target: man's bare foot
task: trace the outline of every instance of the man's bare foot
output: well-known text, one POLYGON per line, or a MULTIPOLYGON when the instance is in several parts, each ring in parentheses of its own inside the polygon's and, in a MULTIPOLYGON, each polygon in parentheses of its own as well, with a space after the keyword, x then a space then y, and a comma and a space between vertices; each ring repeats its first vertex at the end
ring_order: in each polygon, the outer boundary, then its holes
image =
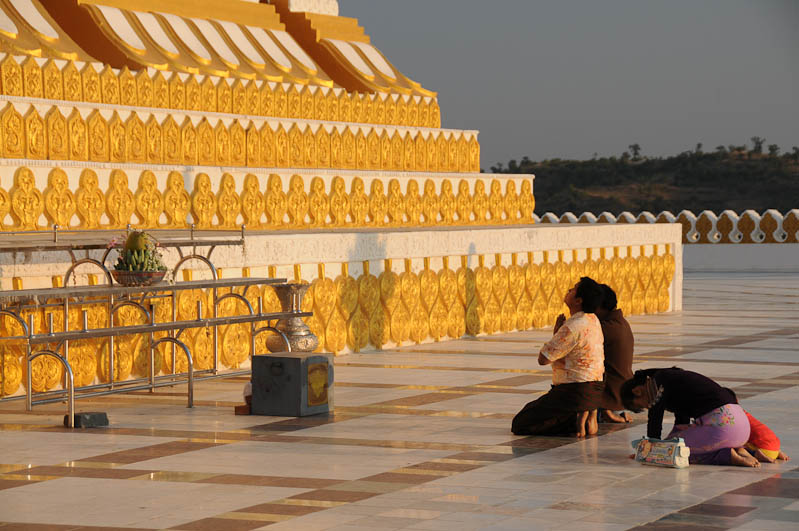
POLYGON ((758 468, 761 466, 759 461, 745 450, 744 448, 734 449, 730 448, 731 456, 731 465, 736 466, 758 468))
POLYGON ((780 460, 789 461, 790 459, 790 457, 785 454, 781 451, 780 450, 777 459, 780 460))
POLYGON ((584 438, 586 435, 586 426, 588 419, 589 415, 589 411, 584 411, 577 414, 576 425, 576 438, 584 438))
POLYGON ((758 449, 754 452, 753 456, 759 461, 765 463, 774 463, 775 459, 771 458, 763 453, 760 449, 758 449))
POLYGON ((598 431, 598 410, 591 410, 588 415, 586 423, 586 431, 588 435, 595 435, 598 431))
POLYGON ((629 423, 633 421, 628 415, 626 411, 624 411, 620 414, 616 414, 613 410, 602 410, 602 422, 607 423, 629 423))

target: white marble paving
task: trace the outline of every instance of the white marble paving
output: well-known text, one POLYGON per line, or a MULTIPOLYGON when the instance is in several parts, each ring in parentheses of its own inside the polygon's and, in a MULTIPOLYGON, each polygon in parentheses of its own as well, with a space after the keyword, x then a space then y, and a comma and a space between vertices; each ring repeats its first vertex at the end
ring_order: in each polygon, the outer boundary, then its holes
MULTIPOLYGON (((315 489, 169 481, 169 472, 253 476, 278 476, 340 480, 330 492, 365 489, 380 493, 389 483, 356 480, 426 462, 473 462, 466 459, 447 459, 463 451, 511 455, 510 416, 538 394, 480 392, 477 384, 532 374, 548 376, 531 355, 551 334, 547 329, 349 355, 337 358, 336 379, 349 385, 336 388, 336 407, 346 415, 352 407, 358 415, 335 422, 282 432, 255 430, 268 440, 247 440, 126 464, 121 468, 165 471, 163 482, 69 477, 0 489, 0 522, 165 528, 241 510, 260 503, 283 503, 284 498, 315 489), (451 399, 413 405, 412 397, 446 392, 447 387, 472 387, 469 395, 453 393, 451 399), (399 401, 386 410, 381 403, 399 401)), ((443 472, 439 479, 416 485, 402 484, 386 493, 261 527, 267 530, 327 530, 348 531, 394 529, 461 531, 534 529, 617 530, 632 528, 722 495, 742 505, 765 503, 762 498, 724 493, 796 467, 795 463, 765 465, 760 469, 696 466, 681 470, 642 466, 628 459, 630 442, 645 433, 645 425, 639 424, 623 430, 533 453, 516 450, 517 457, 502 462, 478 461, 479 469, 443 472)), ((799 459, 799 423, 796 419, 799 379, 773 380, 799 371, 799 291, 799 278, 789 275, 688 274, 683 312, 630 317, 640 355, 682 347, 702 349, 696 352, 637 360, 633 369, 676 365, 707 375, 743 393, 750 387, 759 394, 742 399, 742 405, 777 431, 785 452, 799 459), (701 344, 738 336, 749 336, 783 328, 797 329, 797 333, 726 346, 701 344), (787 387, 771 389, 758 387, 758 380, 783 381, 787 387)), ((49 465, 188 438, 193 431, 200 437, 248 434, 250 427, 282 422, 286 418, 233 416, 232 404, 241 402, 242 381, 206 381, 197 384, 198 407, 186 409, 185 397, 162 394, 115 397, 103 402, 78 401, 79 410, 107 410, 113 428, 130 428, 135 435, 90 432, 20 431, 14 425, 60 426, 64 405, 37 406, 37 415, 25 415, 19 403, 2 405, 0 412, 0 465, 13 475, 13 465, 49 465), (186 437, 160 436, 158 430, 181 430, 186 437)), ((738 529, 787 529, 794 525, 760 512, 738 529)), ((550 387, 547 380, 516 386, 517 390, 543 391, 550 387)), ((782 515, 799 512, 799 501, 781 500, 782 515)), ((185 386, 177 386, 168 393, 185 393, 185 386)), ((667 414, 664 432, 674 420, 667 414)))

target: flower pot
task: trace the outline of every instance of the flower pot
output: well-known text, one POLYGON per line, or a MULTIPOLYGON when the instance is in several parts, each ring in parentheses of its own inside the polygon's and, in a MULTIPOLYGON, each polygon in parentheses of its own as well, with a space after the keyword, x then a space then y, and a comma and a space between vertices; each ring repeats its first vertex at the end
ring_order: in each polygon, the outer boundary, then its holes
POLYGON ((162 281, 167 271, 134 271, 112 270, 111 273, 115 281, 119 284, 125 286, 148 286, 162 281))

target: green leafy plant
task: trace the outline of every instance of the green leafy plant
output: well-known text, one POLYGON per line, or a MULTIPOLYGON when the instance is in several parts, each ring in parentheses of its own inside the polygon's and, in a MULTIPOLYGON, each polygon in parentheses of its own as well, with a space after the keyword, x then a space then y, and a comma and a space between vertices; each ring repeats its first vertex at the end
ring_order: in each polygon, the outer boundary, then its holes
POLYGON ((153 237, 143 231, 131 231, 124 239, 124 244, 120 244, 120 240, 114 239, 108 246, 114 248, 120 253, 117 260, 114 265, 114 269, 120 271, 127 271, 150 272, 166 271, 168 269, 163 262, 159 244, 153 237))

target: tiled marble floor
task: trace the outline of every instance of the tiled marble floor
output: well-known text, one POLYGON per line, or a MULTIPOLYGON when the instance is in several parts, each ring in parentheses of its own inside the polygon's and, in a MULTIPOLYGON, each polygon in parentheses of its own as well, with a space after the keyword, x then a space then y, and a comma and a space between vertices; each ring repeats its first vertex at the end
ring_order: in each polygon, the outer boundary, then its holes
MULTIPOLYGON (((110 428, 69 431, 59 427, 63 405, 44 406, 27 415, 19 402, 0 404, 0 531, 120 528, 204 530, 320 530, 343 531, 395 529, 429 530, 602 529, 795 529, 799 524, 799 468, 792 462, 755 469, 697 466, 682 471, 641 466, 628 459, 630 441, 644 433, 640 421, 629 427, 603 426, 599 436, 582 441, 566 438, 519 438, 508 431, 513 413, 548 387, 550 369, 538 367, 534 354, 550 332, 536 331, 337 357, 336 414, 331 416, 294 419, 232 415, 245 381, 234 379, 198 383, 195 409, 186 409, 181 388, 77 402, 80 411, 105 410, 111 419, 110 428)), ((778 431, 785 451, 799 458, 799 423, 795 415, 799 387, 799 277, 787 275, 687 275, 684 312, 630 318, 636 337, 636 368, 676 365, 700 371, 735 389, 745 406, 778 431)))

